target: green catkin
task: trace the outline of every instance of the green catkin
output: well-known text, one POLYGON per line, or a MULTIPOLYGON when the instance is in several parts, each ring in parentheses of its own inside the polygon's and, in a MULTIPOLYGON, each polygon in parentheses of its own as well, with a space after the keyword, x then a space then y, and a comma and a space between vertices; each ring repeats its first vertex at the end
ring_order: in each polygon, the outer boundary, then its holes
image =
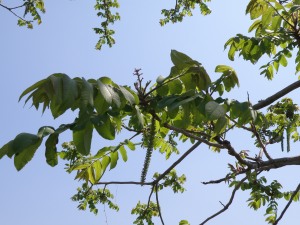
POLYGON ((154 117, 152 117, 150 130, 149 135, 147 150, 141 175, 141 183, 144 183, 146 179, 147 174, 150 163, 153 150, 154 145, 155 131, 155 121, 154 117))
POLYGON ((291 151, 290 150, 290 126, 287 126, 286 131, 286 135, 287 143, 286 141, 287 147, 287 152, 291 151))
POLYGON ((281 141, 281 147, 282 153, 284 150, 284 139, 283 141, 284 138, 282 136, 281 141))

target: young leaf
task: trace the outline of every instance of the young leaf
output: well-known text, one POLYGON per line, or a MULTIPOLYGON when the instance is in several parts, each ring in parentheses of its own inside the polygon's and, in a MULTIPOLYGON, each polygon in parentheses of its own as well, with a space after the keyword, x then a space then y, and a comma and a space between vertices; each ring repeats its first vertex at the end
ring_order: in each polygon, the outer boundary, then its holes
POLYGON ((119 159, 119 156, 117 151, 113 152, 111 152, 110 155, 111 162, 110 163, 110 170, 116 167, 118 159, 119 159))
POLYGON ((107 167, 111 162, 111 158, 108 156, 104 156, 102 159, 101 163, 102 167, 102 173, 103 175, 107 167))
POLYGON ((181 220, 179 223, 179 225, 190 225, 190 223, 186 220, 181 220))
POLYGON ((128 159, 126 150, 124 146, 122 146, 124 145, 120 146, 119 151, 121 154, 123 161, 126 162, 127 160, 128 159))
POLYGON ((134 143, 127 139, 126 138, 125 143, 130 150, 135 150, 135 146, 134 143))
POLYGON ((95 178, 95 182, 98 182, 100 179, 102 175, 102 166, 100 160, 96 160, 93 164, 92 166, 93 166, 95 178))

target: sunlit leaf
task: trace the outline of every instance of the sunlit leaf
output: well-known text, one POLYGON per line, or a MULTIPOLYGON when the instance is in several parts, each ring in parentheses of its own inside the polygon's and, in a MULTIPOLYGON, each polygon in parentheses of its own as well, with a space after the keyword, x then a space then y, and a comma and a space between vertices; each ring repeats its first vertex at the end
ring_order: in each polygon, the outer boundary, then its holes
POLYGON ((205 106, 205 111, 207 116, 209 120, 213 120, 218 119, 221 117, 224 117, 226 112, 223 106, 219 105, 218 103, 214 101, 209 101, 205 106))
POLYGON ((117 163, 119 158, 118 151, 114 151, 116 152, 111 152, 110 155, 111 162, 110 163, 110 170, 116 167, 117 163))

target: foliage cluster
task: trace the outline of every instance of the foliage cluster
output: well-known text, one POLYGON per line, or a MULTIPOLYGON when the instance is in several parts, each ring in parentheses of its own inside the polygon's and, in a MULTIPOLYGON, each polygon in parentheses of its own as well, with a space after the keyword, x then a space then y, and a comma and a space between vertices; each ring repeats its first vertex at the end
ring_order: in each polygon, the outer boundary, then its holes
MULTIPOLYGON (((227 98, 225 94, 239 85, 238 76, 234 69, 226 65, 216 65, 217 79, 213 80, 201 63, 178 51, 172 50, 170 56, 173 64, 167 77, 159 76, 155 83, 144 82, 140 68, 135 70, 136 82, 133 87, 119 85, 106 76, 96 79, 72 78, 62 73, 53 74, 29 87, 21 94, 20 100, 27 95, 25 103, 30 101, 37 110, 42 106, 42 112, 49 108, 54 119, 71 110, 79 113, 72 123, 60 125, 57 129, 51 126, 42 126, 36 134, 22 133, 6 144, 0 150, 0 160, 4 155, 14 159, 15 168, 20 171, 32 158, 45 138, 45 152, 46 162, 51 166, 57 165, 59 157, 66 162, 66 172, 75 173, 75 178, 83 183, 71 200, 79 202, 79 209, 88 209, 97 214, 97 203, 106 204, 112 209, 119 210, 118 206, 113 201, 113 196, 107 187, 111 184, 131 184, 151 186, 148 203, 138 202, 132 213, 138 216, 134 224, 153 224, 152 217, 159 217, 162 224, 164 223, 159 202, 159 192, 166 188, 171 188, 175 194, 184 191, 185 175, 178 176, 174 168, 201 144, 206 146, 214 152, 226 151, 235 161, 235 165, 228 164, 229 169, 222 179, 205 182, 204 185, 225 182, 232 190, 231 197, 222 209, 202 222, 204 224, 228 209, 238 190, 250 192, 248 206, 255 210, 265 206, 266 222, 277 225, 293 201, 299 201, 300 183, 293 191, 284 189, 278 180, 267 181, 265 173, 270 170, 293 165, 300 165, 300 156, 285 157, 293 151, 290 141, 296 142, 300 140, 298 129, 300 125, 298 107, 290 98, 283 97, 300 86, 300 80, 294 83, 255 104, 248 99, 243 102, 227 98), (141 181, 128 181, 105 182, 100 179, 108 171, 117 168, 117 163, 121 157, 124 162, 128 160, 127 150, 134 151, 137 147, 144 148, 146 153, 143 168, 141 168, 141 181), (151 157, 153 150, 159 151, 167 159, 173 154, 180 154, 178 159, 163 172, 154 174, 152 181, 147 181, 151 157), (227 138, 229 133, 245 131, 252 137, 255 150, 237 150, 227 138), (102 139, 113 140, 124 131, 130 137, 113 146, 103 146, 96 152, 91 151, 91 144, 94 130, 102 139), (63 150, 59 152, 57 147, 61 133, 71 131, 74 139, 63 144, 63 150), (282 150, 282 157, 274 158, 267 149, 277 144, 282 150), (182 154, 177 148, 177 142, 185 142, 192 146, 182 154), (283 211, 279 212, 278 208, 279 200, 287 201, 283 211), (151 199, 155 194, 155 202, 151 199)), ((236 54, 255 64, 263 57, 268 57, 269 62, 261 67, 261 74, 271 81, 281 66, 286 67, 290 58, 295 55, 295 73, 300 71, 300 23, 299 19, 300 9, 300 1, 250 0, 246 9, 253 23, 249 28, 250 36, 239 34, 225 42, 229 59, 234 60, 236 54)), ((112 8, 119 8, 118 2, 97 0, 95 8, 104 20, 101 24, 101 28, 94 30, 101 36, 97 46, 99 50, 103 44, 113 45, 114 41, 109 25, 120 19, 119 14, 113 13, 112 8)), ((163 25, 169 22, 180 22, 186 16, 191 16, 194 8, 198 7, 203 15, 211 13, 205 1, 190 1, 177 0, 174 9, 161 11, 165 18, 159 22, 163 25)), ((44 11, 43 1, 24 0, 25 14, 30 13, 37 22, 41 21, 37 10, 44 11)), ((21 20, 18 24, 30 27, 31 22, 21 20)), ((185 219, 178 224, 190 224, 185 219)), ((14 8, 5 8, 12 12, 14 8)))

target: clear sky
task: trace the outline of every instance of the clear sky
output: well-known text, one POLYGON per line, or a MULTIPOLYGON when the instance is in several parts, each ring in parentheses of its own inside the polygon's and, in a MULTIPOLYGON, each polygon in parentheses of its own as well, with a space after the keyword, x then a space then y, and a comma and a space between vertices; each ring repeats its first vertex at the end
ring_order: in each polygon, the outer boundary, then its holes
MULTIPOLYGON (((297 79, 292 69, 281 70, 272 83, 259 75, 259 65, 253 65, 240 59, 233 62, 229 61, 223 47, 228 39, 238 33, 246 34, 250 22, 245 13, 246 1, 235 0, 221 1, 214 1, 209 5, 214 12, 205 18, 195 11, 195 17, 187 18, 181 23, 159 27, 160 9, 173 5, 174 1, 142 0, 120 0, 121 8, 119 9, 122 19, 114 25, 116 44, 113 48, 104 47, 100 52, 94 49, 98 36, 91 30, 101 22, 93 9, 94 1, 66 0, 45 1, 47 13, 43 17, 43 23, 32 30, 18 27, 16 18, 6 10, 0 8, 0 73, 1 77, 0 88, 1 103, 0 118, 0 147, 21 132, 36 133, 39 127, 46 125, 57 127, 59 124, 71 122, 74 118, 73 114, 69 113, 54 121, 48 111, 43 115, 28 106, 23 107, 24 101, 18 102, 18 98, 22 91, 35 82, 57 72, 63 72, 72 77, 98 78, 102 76, 110 76, 117 84, 132 85, 135 80, 132 74, 134 68, 142 68, 145 80, 155 80, 158 75, 167 76, 171 67, 170 52, 172 48, 183 52, 202 63, 213 78, 217 76, 213 71, 218 64, 226 64, 235 68, 239 76, 241 87, 233 91, 230 97, 243 101, 247 100, 247 91, 251 101, 255 103, 297 79)), ((69 199, 74 194, 79 183, 73 180, 74 176, 66 173, 62 161, 55 169, 46 165, 43 145, 33 159, 21 172, 16 172, 12 160, 5 158, 0 161, 0 224, 7 225, 25 224, 29 225, 67 225, 132 224, 135 218, 129 214, 139 199, 145 203, 150 190, 146 187, 113 185, 110 188, 121 209, 117 214, 100 205, 98 216, 77 210, 76 204, 69 199)), ((200 182, 223 177, 228 172, 227 165, 228 159, 225 152, 219 154, 213 153, 203 145, 191 155, 177 168, 178 174, 185 173, 188 180, 186 185, 187 193, 177 194, 167 191, 161 193, 161 204, 166 224, 177 224, 182 219, 188 219, 192 225, 198 224, 222 207, 219 202, 227 203, 231 192, 225 185, 204 186, 200 182)), ((214 225, 235 224, 264 224, 263 211, 258 213, 246 207, 247 193, 238 193, 235 202, 228 211, 209 223, 214 225)), ((103 178, 107 180, 139 180, 145 152, 140 148, 130 154, 127 164, 122 163, 103 178)), ((277 179, 286 187, 295 188, 297 183, 293 170, 282 169, 281 172, 269 172, 270 177, 277 179)), ((165 163, 164 156, 156 152, 150 166, 149 174, 163 171, 179 156, 175 156, 165 163)), ((252 149, 251 141, 242 134, 233 138, 232 142, 237 149, 252 149)), ((281 225, 293 224, 300 207, 293 203, 281 225)), ((107 143, 98 138, 93 144, 94 153, 107 143)), ((13 6, 20 1, 3 1, 1 3, 13 6)), ((70 133, 61 138, 61 143, 71 139, 70 133)), ((184 153, 189 146, 180 144, 180 151, 184 153)))

